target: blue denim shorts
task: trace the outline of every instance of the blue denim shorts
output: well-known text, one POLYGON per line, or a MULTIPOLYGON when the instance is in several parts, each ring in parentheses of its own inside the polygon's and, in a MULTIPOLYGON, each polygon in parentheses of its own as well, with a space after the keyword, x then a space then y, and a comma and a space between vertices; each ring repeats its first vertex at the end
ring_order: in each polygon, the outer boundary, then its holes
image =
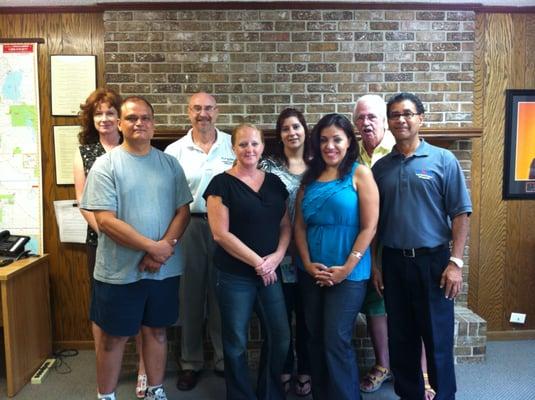
POLYGON ((178 318, 179 290, 179 276, 160 280, 144 279, 133 283, 121 285, 105 283, 95 279, 90 310, 90 319, 108 334, 115 336, 133 336, 137 334, 141 326, 154 327, 164 327, 172 325, 178 318))

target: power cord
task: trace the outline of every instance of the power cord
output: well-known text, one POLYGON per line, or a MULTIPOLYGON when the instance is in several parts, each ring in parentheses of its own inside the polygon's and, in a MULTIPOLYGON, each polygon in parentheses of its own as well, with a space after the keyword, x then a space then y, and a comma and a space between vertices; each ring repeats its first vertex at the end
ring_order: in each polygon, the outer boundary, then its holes
POLYGON ((59 374, 68 374, 72 372, 72 369, 65 359, 70 357, 74 357, 79 354, 78 350, 74 349, 65 349, 53 352, 53 356, 56 360, 53 367, 54 371, 59 374))

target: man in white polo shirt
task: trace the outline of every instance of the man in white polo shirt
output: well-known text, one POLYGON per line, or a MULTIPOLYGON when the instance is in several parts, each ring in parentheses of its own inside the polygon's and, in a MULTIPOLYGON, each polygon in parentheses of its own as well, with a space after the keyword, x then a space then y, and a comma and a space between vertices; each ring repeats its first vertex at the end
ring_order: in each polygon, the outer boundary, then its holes
POLYGON ((215 128, 218 110, 215 98, 207 93, 201 92, 191 96, 188 106, 188 114, 192 127, 185 136, 167 147, 165 152, 177 158, 183 169, 194 200, 190 203, 191 221, 179 244, 185 267, 181 280, 179 305, 182 324, 180 369, 178 373, 177 388, 184 391, 193 389, 196 385, 200 373, 204 367, 203 344, 203 328, 206 315, 208 322, 207 326, 214 350, 214 372, 222 376, 224 372, 223 352, 221 338, 221 322, 215 292, 215 277, 212 257, 215 245, 212 238, 206 216, 206 205, 202 195, 213 176, 231 168, 235 158, 231 144, 230 135, 215 128))

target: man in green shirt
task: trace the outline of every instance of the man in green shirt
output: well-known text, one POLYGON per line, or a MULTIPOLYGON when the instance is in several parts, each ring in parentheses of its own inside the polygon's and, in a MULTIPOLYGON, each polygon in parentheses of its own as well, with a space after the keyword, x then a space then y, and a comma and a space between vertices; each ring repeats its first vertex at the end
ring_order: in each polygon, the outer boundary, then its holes
MULTIPOLYGON (((375 290, 375 282, 382 287, 381 274, 373 262, 372 267, 372 274, 365 299, 361 311, 367 318, 367 325, 374 349, 375 357, 375 364, 360 381, 360 390, 367 393, 374 392, 380 388, 383 382, 391 380, 392 376, 390 372, 387 333, 387 322, 384 301, 379 290, 375 290)), ((395 139, 388 129, 386 114, 386 105, 383 99, 377 95, 364 95, 357 100, 353 114, 353 121, 361 138, 359 152, 359 161, 371 168, 376 161, 390 152, 395 143, 395 139)))

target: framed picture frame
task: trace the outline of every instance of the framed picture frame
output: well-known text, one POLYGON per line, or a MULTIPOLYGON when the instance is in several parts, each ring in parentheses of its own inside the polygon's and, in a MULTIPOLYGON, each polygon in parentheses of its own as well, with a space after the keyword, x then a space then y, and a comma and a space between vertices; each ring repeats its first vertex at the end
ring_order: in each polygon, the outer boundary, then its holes
POLYGON ((80 104, 84 103, 89 94, 96 89, 97 84, 96 67, 96 55, 50 55, 50 62, 51 96, 52 116, 77 116, 80 109, 80 104))
POLYGON ((511 89, 506 91, 506 108, 505 133, 503 194, 503 199, 535 199, 535 89, 531 90, 521 90, 511 89))

